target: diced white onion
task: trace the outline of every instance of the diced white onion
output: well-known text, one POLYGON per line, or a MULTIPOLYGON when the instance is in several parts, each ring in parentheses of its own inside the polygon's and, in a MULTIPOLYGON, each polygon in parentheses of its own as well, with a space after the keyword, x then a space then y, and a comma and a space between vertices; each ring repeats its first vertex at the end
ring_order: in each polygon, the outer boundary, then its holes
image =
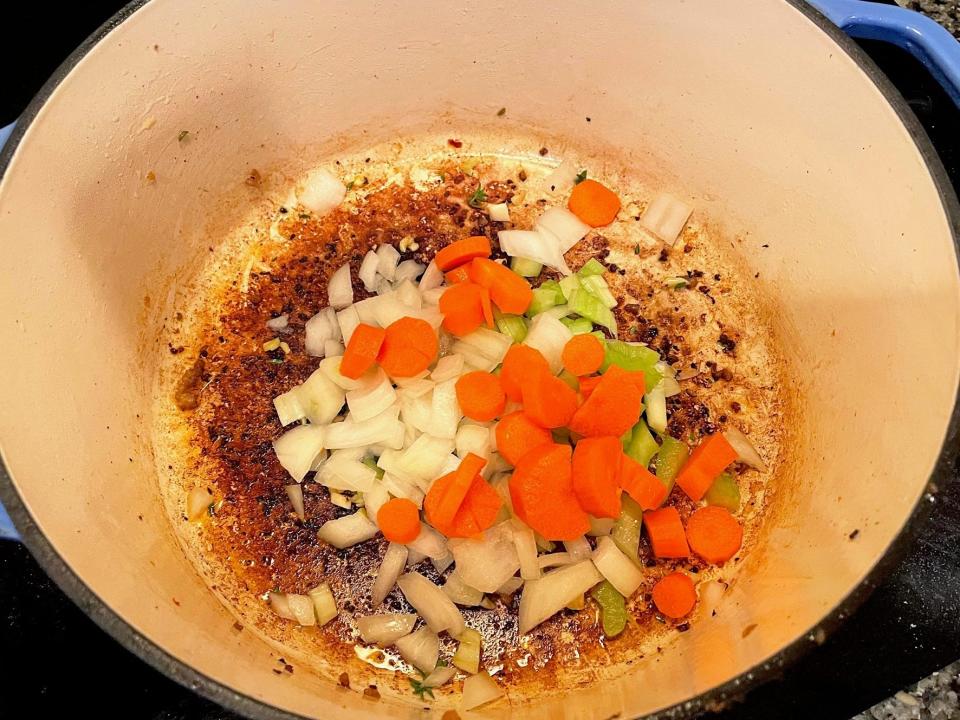
POLYGON ((390 496, 388 491, 381 482, 374 482, 372 486, 367 490, 363 492, 364 508, 366 509, 368 518, 377 525, 377 516, 381 507, 389 501, 390 496))
POLYGON ((465 365, 465 371, 479 370, 486 372, 491 372, 496 368, 497 362, 487 357, 474 347, 458 340, 452 347, 452 351, 462 357, 465 365))
POLYGON ((502 362, 512 343, 512 338, 496 331, 485 328, 480 328, 462 337, 459 342, 473 347, 483 355, 498 365, 502 362))
POLYGON ((439 288, 442 284, 445 276, 433 260, 427 266, 419 282, 419 289, 422 293, 439 288))
POLYGON ((335 506, 348 510, 352 509, 353 505, 352 501, 344 494, 332 488, 328 488, 330 502, 335 506))
POLYGON ((513 576, 521 567, 514 541, 513 531, 509 522, 504 522, 488 529, 479 538, 453 538, 448 541, 448 545, 454 557, 458 573, 464 582, 482 592, 494 592, 509 578, 513 576))
POLYGON ((352 307, 357 313, 360 322, 371 325, 377 325, 376 314, 375 315, 376 308, 381 299, 378 295, 354 303, 352 307))
POLYGON ((455 604, 467 607, 477 606, 483 598, 483 593, 479 590, 470 586, 464 582, 457 572, 453 572, 447 578, 442 590, 455 604))
POLYGON ((522 343, 540 351, 543 355, 554 374, 558 373, 562 366, 561 355, 566 344, 573 336, 571 331, 559 320, 545 313, 541 313, 534 318, 531 324, 527 336, 522 343))
POLYGON ((364 511, 361 510, 355 513, 324 523, 317 532, 318 537, 339 549, 343 549, 373 538, 378 532, 377 526, 371 522, 364 511))
POLYGON ((386 410, 396 402, 397 396, 392 384, 383 371, 378 368, 375 374, 361 387, 346 393, 346 400, 350 413, 351 419, 356 422, 361 422, 377 416, 386 410))
POLYGON ((457 668, 448 666, 446 667, 438 667, 425 678, 421 683, 421 687, 435 688, 447 684, 456 674, 457 668))
POLYGON ((301 425, 286 432, 273 442, 273 446, 280 464, 297 482, 301 482, 311 467, 315 458, 324 448, 325 428, 315 425, 301 425))
POLYGON ((286 599, 290 612, 298 623, 302 626, 314 626, 317 622, 313 602, 307 595, 292 594, 288 594, 286 599))
POLYGON ((312 373, 304 383, 299 386, 298 393, 306 415, 311 423, 320 424, 330 423, 340 412, 344 404, 345 396, 344 390, 331 380, 328 374, 319 369, 312 373))
POLYGON ((565 552, 558 552, 542 555, 538 559, 538 563, 541 569, 544 570, 553 567, 563 566, 573 564, 569 553, 565 552))
POLYGON ((762 472, 766 471, 767 467, 757 450, 747 436, 734 426, 729 426, 722 433, 731 446, 738 454, 737 460, 762 472))
POLYGON ((329 340, 336 340, 341 329, 334 323, 330 323, 330 314, 324 311, 320 311, 309 319, 305 325, 305 349, 308 355, 319 357, 324 355, 325 342, 329 340))
POLYGON ((526 581, 539 579, 542 575, 538 561, 538 552, 534 532, 528 527, 518 521, 514 521, 513 526, 514 542, 520 568, 521 578, 526 581))
POLYGON ((379 606, 396 584, 397 580, 404 569, 408 558, 408 550, 406 546, 394 543, 390 543, 385 553, 377 574, 371 593, 371 600, 373 608, 379 606))
POLYGON ((546 210, 535 223, 535 229, 546 232, 554 236, 557 240, 561 253, 565 253, 584 237, 590 231, 591 227, 582 221, 568 209, 563 207, 553 207, 546 210))
POLYGON ((673 245, 683 230, 692 212, 692 207, 669 194, 663 193, 654 198, 645 210, 640 219, 640 224, 669 245, 673 245))
POLYGON ((498 222, 510 222, 509 206, 505 203, 492 203, 486 205, 486 209, 491 220, 498 222))
POLYGON ((266 321, 266 327, 272 330, 277 331, 285 330, 288 326, 289 315, 284 314, 266 321))
POLYGON ((328 487, 339 491, 366 492, 373 488, 376 477, 376 471, 363 463, 351 453, 353 448, 346 451, 339 450, 333 453, 329 459, 320 467, 315 478, 316 482, 328 487))
POLYGON ((431 416, 430 420, 431 434, 439 438, 447 438, 451 440, 455 437, 458 425, 463 415, 458 402, 455 389, 456 379, 451 379, 437 384, 432 394, 431 407, 431 416))
POLYGON ((409 549, 407 564, 407 568, 413 567, 417 565, 426 559, 426 555, 415 550, 409 549))
POLYGON ((572 562, 578 562, 582 560, 590 558, 592 551, 591 545, 584 535, 571 541, 564 541, 565 550, 568 552, 572 562))
POLYGON ((318 624, 322 626, 326 624, 338 616, 338 611, 336 601, 331 589, 328 583, 321 583, 320 585, 308 591, 308 595, 312 601, 318 624))
POLYGON ((660 434, 666 432, 667 422, 666 401, 665 394, 662 387, 658 384, 658 386, 649 391, 645 397, 646 410, 645 411, 647 423, 651 429, 660 434))
POLYGON ((330 172, 324 169, 320 169, 312 172, 305 177, 301 184, 301 188, 297 193, 297 199, 302 206, 320 215, 325 215, 340 205, 346 195, 346 186, 330 172))
POLYGON ((564 193, 568 192, 574 186, 578 172, 577 165, 570 159, 568 158, 561 161, 559 165, 543 178, 542 183, 548 190, 564 193))
POLYGON ((345 350, 344 346, 341 342, 334 340, 326 340, 324 343, 324 357, 338 357, 343 355, 345 350))
POLYGON ((421 523, 421 530, 417 538, 407 546, 412 550, 415 550, 432 559, 444 559, 450 555, 446 538, 428 525, 421 523))
POLYGON ((187 516, 190 521, 197 521, 209 512, 209 507, 213 503, 213 499, 207 488, 198 486, 192 489, 188 495, 186 504, 187 508, 187 516))
POLYGON ((400 638, 395 641, 396 647, 405 661, 425 673, 431 673, 436 666, 439 655, 439 639, 436 633, 427 627, 423 627, 413 633, 400 638))
POLYGON ((285 485, 285 490, 290 500, 295 513, 300 520, 305 520, 305 514, 303 490, 300 484, 285 485))
POLYGON ((501 697, 505 694, 498 684, 484 671, 467 677, 464 682, 462 696, 457 709, 466 712, 493 701, 501 697))
POLYGON ((343 390, 353 390, 363 386, 367 379, 366 375, 358 379, 348 378, 340 373, 340 369, 341 357, 328 357, 321 361, 318 370, 322 372, 329 380, 343 390))
POLYGON ((451 553, 446 553, 448 554, 440 558, 432 558, 429 560, 439 575, 441 575, 455 562, 451 553))
POLYGON ((416 622, 417 616, 411 613, 393 613, 358 617, 355 621, 360 636, 364 642, 378 644, 384 646, 390 645, 400 638, 411 633, 416 622))
POLYGON ((451 636, 456 637, 460 635, 465 627, 464 619, 458 608, 440 588, 418 573, 412 572, 402 575, 398 580, 398 584, 408 602, 414 607, 430 628, 437 633, 447 630, 451 636))
POLYGON ((557 270, 565 275, 570 275, 571 271, 564 258, 560 248, 560 241, 551 233, 534 230, 504 230, 498 232, 498 239, 502 250, 512 257, 519 257, 534 261, 557 270))
POLYGON ((407 280, 414 282, 425 270, 426 266, 412 259, 409 259, 399 263, 396 269, 394 283, 401 284, 407 280))
POLYGON ((595 518, 590 515, 590 529, 587 534, 592 537, 599 537, 610 534, 616 521, 615 519, 603 518, 595 518))
POLYGON ((497 589, 496 594, 503 595, 511 595, 521 588, 524 582, 523 578, 517 577, 511 577, 506 581, 497 589))
POLYGON ((377 270, 378 274, 387 280, 392 282, 395 278, 396 271, 399 261, 400 255, 394 246, 388 243, 383 243, 377 250, 378 265, 377 270))
POLYGON ((418 508, 422 506, 425 494, 422 490, 413 483, 387 472, 384 475, 381 481, 383 485, 389 492, 392 496, 403 498, 410 500, 416 504, 418 508))
POLYGON ((492 433, 490 427, 479 425, 468 425, 464 424, 458 428, 455 441, 456 454, 463 459, 468 453, 472 453, 484 459, 489 459, 493 446, 492 433))
POLYGON ((417 398, 433 390, 435 385, 435 381, 420 378, 406 380, 402 385, 397 386, 401 388, 400 392, 411 398, 417 398))
POLYGON ((639 587, 643 579, 642 572, 617 546, 613 539, 609 537, 602 537, 599 541, 596 549, 593 554, 593 562, 597 570, 625 597, 629 598, 639 587))
POLYGON ((564 608, 571 602, 601 581, 603 577, 589 559, 560 568, 536 580, 526 580, 519 607, 519 632, 522 636, 564 608))
POLYGON ((657 387, 661 388, 664 393, 665 398, 673 397, 681 392, 681 388, 678 381, 674 377, 664 376, 658 383, 657 387))
POLYGON ((360 323, 360 319, 357 310, 352 306, 337 313, 337 319, 344 345, 348 344, 353 332, 360 323))
POLYGON ((310 471, 314 472, 320 469, 326 459, 328 455, 327 451, 324 449, 316 456, 311 466, 310 471))
POLYGON ((330 306, 337 310, 344 309, 353 303, 353 291, 349 262, 338 269, 330 278, 328 285, 328 301, 330 306))
POLYGON ((438 306, 441 297, 447 288, 445 285, 441 287, 437 287, 427 290, 421 290, 421 296, 425 306, 434 307, 438 306))
POLYGON ((269 592, 269 600, 271 607, 277 615, 284 619, 291 620, 297 619, 293 614, 289 606, 288 597, 285 593, 269 592))
POLYGON ((430 376, 435 382, 440 382, 454 378, 459 378, 463 371, 463 356, 456 354, 448 354, 438 360, 430 376))
POLYGON ((392 406, 381 414, 369 419, 358 422, 352 422, 349 418, 343 422, 329 425, 327 429, 326 446, 331 449, 363 447, 376 444, 383 444, 389 447, 402 447, 403 435, 403 425, 397 418, 398 406, 392 406), (400 433, 398 444, 397 435, 398 429, 400 433))
POLYGON ((402 452, 391 466, 391 470, 395 471, 399 474, 414 481, 423 489, 429 488, 429 482, 436 478, 446 458, 454 449, 454 442, 450 439, 436 437, 428 434, 421 434, 412 445, 402 452))
POLYGON ((377 271, 379 260, 375 251, 371 250, 365 254, 357 275, 368 292, 374 292, 376 288, 377 278, 377 271))
POLYGON ((383 277, 379 277, 376 287, 376 294, 381 297, 393 293, 394 289, 393 283, 383 277))
POLYGON ((422 299, 419 291, 414 283, 411 280, 407 279, 402 282, 398 282, 396 292, 397 299, 404 305, 409 308, 419 310, 422 306, 422 299))
POLYGON ((279 421, 283 427, 306 417, 306 412, 301 401, 298 386, 274 398, 273 402, 279 421))

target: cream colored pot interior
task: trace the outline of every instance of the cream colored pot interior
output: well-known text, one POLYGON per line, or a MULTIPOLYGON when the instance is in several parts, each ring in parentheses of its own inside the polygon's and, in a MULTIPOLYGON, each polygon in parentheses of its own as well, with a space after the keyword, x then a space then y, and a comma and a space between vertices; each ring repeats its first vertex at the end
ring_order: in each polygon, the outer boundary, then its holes
POLYGON ((0 420, 3 459, 27 508, 54 548, 99 598, 146 639, 213 680, 269 705, 311 717, 420 717, 420 705, 368 701, 307 672, 276 676, 276 653, 253 633, 232 630, 233 619, 187 563, 163 511, 149 440, 152 374, 161 348, 156 341, 178 284, 196 268, 213 241, 209 219, 233 216, 232 196, 251 167, 283 167, 292 173, 348 145, 360 147, 422 129, 470 137, 508 107, 502 131, 569 141, 653 178, 658 186, 690 198, 699 212, 740 236, 739 250, 778 310, 779 329, 796 373, 802 413, 794 467, 785 469, 764 537, 713 618, 705 618, 660 654, 606 672, 612 680, 532 698, 516 697, 485 714, 529 718, 637 716, 688 700, 762 663, 807 632, 846 597, 879 561, 918 503, 943 442, 958 384, 958 271, 948 221, 926 166, 896 114, 862 70, 821 30, 787 2, 657 2, 543 3, 265 2, 153 0, 107 36, 63 81, 30 126, 0 185, 0 235, 3 239, 0 420), (188 149, 176 139, 184 128, 192 133, 188 149))

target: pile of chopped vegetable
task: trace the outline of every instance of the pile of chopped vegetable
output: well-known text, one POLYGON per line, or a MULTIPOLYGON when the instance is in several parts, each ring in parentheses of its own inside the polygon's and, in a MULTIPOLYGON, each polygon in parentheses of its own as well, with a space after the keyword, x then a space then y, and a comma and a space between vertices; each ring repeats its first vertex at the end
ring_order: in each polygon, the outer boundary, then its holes
MULTIPOLYGON (((578 177, 566 207, 547 208, 531 228, 499 231, 499 247, 510 259, 502 263, 486 236, 465 237, 442 248, 428 265, 406 259, 389 243, 367 252, 356 274, 371 297, 355 302, 349 263, 329 277, 328 305, 305 323, 307 354, 323 359, 307 380, 273 399, 277 415, 286 431, 273 442, 277 458, 292 480, 286 491, 297 516, 305 518, 301 484, 308 475, 328 489, 333 504, 356 511, 323 524, 317 536, 336 548, 346 548, 382 535, 389 541, 372 590, 372 606, 377 608, 396 587, 417 614, 378 614, 353 618, 362 641, 392 647, 424 677, 414 683, 419 696, 452 680, 458 671, 468 674, 461 708, 468 710, 503 695, 495 681, 481 668, 483 636, 467 626, 459 607, 483 606, 486 594, 519 595, 519 632, 524 635, 566 608, 583 608, 586 595, 598 604, 605 637, 621 634, 631 620, 627 602, 646 584, 658 613, 671 620, 687 617, 698 603, 695 576, 643 567, 638 549, 644 532, 658 561, 695 557, 718 566, 737 555, 742 541, 737 481, 727 470, 735 461, 765 470, 751 441, 733 427, 706 437, 694 448, 667 434, 667 398, 681 391, 673 368, 646 344, 620 340, 606 266, 594 257, 574 273, 563 256, 594 228, 612 223, 620 209, 620 198, 602 183, 578 177), (439 661, 439 633, 447 633, 460 642, 451 667, 439 661), (684 521, 670 500, 675 488, 699 507, 684 521), (407 566, 428 558, 445 581, 441 586, 407 566), (557 279, 540 280, 545 268, 557 279)), ((337 601, 327 583, 300 594, 269 593, 269 601, 276 614, 304 625, 323 625, 337 616, 337 601)), ((664 195, 650 204, 646 226, 664 241, 673 243, 690 215, 690 208, 664 195)), ((315 212, 329 212, 343 200, 345 187, 329 173, 318 173, 300 201, 315 212)), ((510 220, 507 204, 489 206, 498 219, 510 220)), ((271 330, 284 330, 286 316, 268 322, 271 330)))

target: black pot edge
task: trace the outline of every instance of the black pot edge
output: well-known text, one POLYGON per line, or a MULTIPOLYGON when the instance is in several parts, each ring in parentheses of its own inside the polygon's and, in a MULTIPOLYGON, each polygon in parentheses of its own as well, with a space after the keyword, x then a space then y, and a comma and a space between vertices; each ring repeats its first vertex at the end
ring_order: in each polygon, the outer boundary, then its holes
MULTIPOLYGON (((38 527, 17 492, 5 464, 0 459, 0 497, 28 550, 64 593, 110 636, 157 670, 194 692, 231 710, 257 720, 306 720, 302 717, 240 693, 190 667, 135 630, 90 589, 57 552, 38 527)), ((777 676, 788 665, 820 643, 864 602, 881 580, 902 561, 930 513, 938 491, 952 480, 951 466, 960 458, 960 387, 941 451, 925 492, 880 562, 833 610, 803 636, 763 662, 703 694, 646 716, 651 719, 672 720, 694 717, 706 711, 717 710, 741 698, 749 690, 777 676)), ((926 133, 898 90, 861 48, 817 10, 800 0, 785 0, 833 39, 860 67, 895 110, 926 163, 949 222, 960 267, 960 204, 943 166, 926 133)), ((111 31, 150 1, 133 0, 94 32, 57 69, 24 111, 0 156, 0 176, 1 180, 23 136, 55 89, 85 55, 111 31)))

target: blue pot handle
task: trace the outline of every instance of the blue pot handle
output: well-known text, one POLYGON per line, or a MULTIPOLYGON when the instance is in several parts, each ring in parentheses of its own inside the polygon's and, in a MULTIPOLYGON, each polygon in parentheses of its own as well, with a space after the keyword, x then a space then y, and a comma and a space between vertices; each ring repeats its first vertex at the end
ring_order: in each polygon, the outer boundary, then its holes
MULTIPOLYGON (((2 506, 0 504, 0 539, 6 539, 19 540, 19 535, 10 518, 2 506)), ((0 129, 0 148, 3 147, 14 129, 15 123, 13 123, 0 129)))
POLYGON ((806 0, 847 34, 855 38, 885 41, 904 49, 920 61, 956 104, 960 108, 960 44, 948 31, 926 16, 896 6, 858 0, 806 0))

